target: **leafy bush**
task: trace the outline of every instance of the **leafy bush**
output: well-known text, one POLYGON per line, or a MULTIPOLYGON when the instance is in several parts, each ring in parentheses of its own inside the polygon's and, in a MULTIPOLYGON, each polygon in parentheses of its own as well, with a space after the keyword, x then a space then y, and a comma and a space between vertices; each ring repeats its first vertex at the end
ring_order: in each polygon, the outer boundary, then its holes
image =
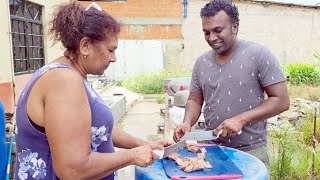
POLYGON ((161 71, 159 72, 150 73, 138 74, 136 75, 131 77, 122 83, 123 86, 128 89, 134 92, 146 94, 159 94, 163 93, 163 80, 167 78, 182 77, 189 77, 191 76, 191 72, 177 72, 161 71))
POLYGON ((289 82, 293 84, 300 85, 300 84, 315 85, 320 85, 320 71, 319 66, 315 65, 307 64, 290 64, 285 68, 285 72, 289 77, 289 82))

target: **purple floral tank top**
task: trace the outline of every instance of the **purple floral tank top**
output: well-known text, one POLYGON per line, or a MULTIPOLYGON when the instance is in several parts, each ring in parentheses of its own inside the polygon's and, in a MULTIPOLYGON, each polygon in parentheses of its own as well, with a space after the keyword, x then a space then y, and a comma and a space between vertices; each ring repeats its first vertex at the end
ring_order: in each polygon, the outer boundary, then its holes
MULTIPOLYGON (((77 71, 64 63, 51 63, 44 66, 34 73, 34 75, 25 87, 20 96, 18 101, 16 113, 16 123, 17 125, 15 134, 16 144, 16 160, 14 176, 15 180, 43 179, 50 180, 54 180, 59 179, 56 175, 53 168, 51 152, 49 146, 46 134, 39 131, 32 125, 28 117, 26 109, 27 99, 32 88, 36 81, 46 72, 55 68, 67 68, 77 71)), ((112 140, 112 129, 114 122, 111 110, 91 87, 87 81, 83 80, 89 102, 92 115, 91 136, 91 151, 106 153, 115 152, 112 140)), ((116 176, 113 174, 102 179, 105 180, 113 180, 116 176)))

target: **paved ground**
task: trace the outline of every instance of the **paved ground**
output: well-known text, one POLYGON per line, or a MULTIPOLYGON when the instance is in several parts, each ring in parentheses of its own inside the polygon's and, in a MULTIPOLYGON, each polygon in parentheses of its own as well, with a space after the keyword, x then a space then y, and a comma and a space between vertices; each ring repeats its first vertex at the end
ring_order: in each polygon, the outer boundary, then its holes
MULTIPOLYGON (((159 104, 153 99, 146 99, 142 96, 131 92, 121 87, 115 87, 111 87, 105 88, 98 93, 105 95, 111 95, 115 93, 120 93, 126 96, 127 104, 127 113, 120 119, 116 125, 128 133, 132 135, 136 136, 145 140, 154 140, 164 138, 164 134, 160 132, 158 134, 158 124, 164 122, 164 117, 160 114, 160 110, 161 104, 159 104)), ((129 166, 118 171, 119 180, 134 180, 134 166, 129 166)))
MULTIPOLYGON (((162 134, 158 134, 158 130, 157 125, 165 120, 160 114, 160 105, 153 100, 143 100, 136 103, 117 124, 117 126, 120 127, 128 133, 145 140, 154 140, 163 138, 165 136, 162 134)), ((118 171, 119 180, 134 180, 134 168, 135 167, 131 166, 118 171)))
MULTIPOLYGON (((160 112, 160 108, 165 106, 162 104, 158 104, 155 100, 153 96, 145 96, 138 94, 132 92, 122 87, 114 86, 111 85, 97 91, 101 96, 112 96, 115 94, 119 95, 120 94, 124 95, 126 99, 126 114, 118 121, 116 125, 128 133, 135 136, 145 140, 150 141, 165 138, 169 140, 173 140, 172 137, 174 129, 173 123, 169 121, 169 117, 165 118, 160 112), (159 132, 158 129, 158 124, 164 124, 166 118, 165 131, 159 132)), ((134 166, 129 166, 118 171, 119 180, 134 180, 134 166)), ((198 130, 199 128, 196 124, 193 128, 194 130, 198 130)))

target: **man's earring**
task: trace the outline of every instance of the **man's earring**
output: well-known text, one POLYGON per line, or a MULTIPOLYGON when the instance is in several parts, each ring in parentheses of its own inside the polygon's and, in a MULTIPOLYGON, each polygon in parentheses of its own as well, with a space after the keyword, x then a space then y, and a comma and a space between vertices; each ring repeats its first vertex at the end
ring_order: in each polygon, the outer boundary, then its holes
POLYGON ((87 55, 85 55, 82 57, 87 58, 87 55))

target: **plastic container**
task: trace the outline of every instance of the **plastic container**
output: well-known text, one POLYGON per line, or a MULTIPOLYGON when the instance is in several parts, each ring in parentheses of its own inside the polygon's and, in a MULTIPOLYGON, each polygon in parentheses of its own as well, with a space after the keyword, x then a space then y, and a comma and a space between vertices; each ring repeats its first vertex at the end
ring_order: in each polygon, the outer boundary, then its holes
POLYGON ((163 82, 163 90, 168 92, 169 97, 170 96, 173 96, 177 91, 186 90, 188 90, 190 86, 191 78, 192 77, 180 77, 178 78, 172 78, 164 79, 163 82))
POLYGON ((6 172, 7 158, 7 154, 6 139, 5 122, 5 117, 4 108, 2 103, 0 100, 0 180, 5 179, 6 172))
MULTIPOLYGON (((221 149, 234 163, 242 172, 243 173, 243 177, 236 180, 268 180, 269 175, 266 167, 260 160, 253 156, 249 154, 242 151, 231 148, 220 146, 219 146, 221 149)), ((164 168, 163 159, 161 159, 156 161, 151 165, 145 168, 137 166, 135 166, 135 180, 170 180, 170 179, 167 175, 164 168)), ((200 180, 204 178, 199 177, 201 178, 194 178, 191 180, 200 180)), ((191 178, 184 178, 185 180, 191 178)), ((214 168, 214 166, 216 165, 212 164, 214 168)))

